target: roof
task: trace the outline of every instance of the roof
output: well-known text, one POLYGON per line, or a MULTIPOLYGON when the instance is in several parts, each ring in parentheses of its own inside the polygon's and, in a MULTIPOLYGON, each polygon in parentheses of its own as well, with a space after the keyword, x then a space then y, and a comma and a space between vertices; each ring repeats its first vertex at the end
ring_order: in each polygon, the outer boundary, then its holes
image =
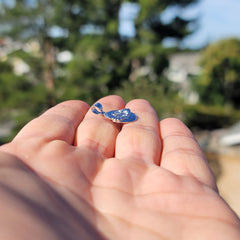
POLYGON ((190 52, 188 53, 181 53, 173 54, 169 59, 169 67, 166 73, 170 81, 177 82, 184 82, 190 74, 191 75, 196 75, 200 73, 201 69, 199 65, 200 53, 198 52, 190 52))
POLYGON ((220 143, 223 145, 227 146, 236 145, 240 144, 240 122, 237 122, 237 123, 233 125, 233 126, 226 130, 226 131, 222 136, 220 139, 220 143))

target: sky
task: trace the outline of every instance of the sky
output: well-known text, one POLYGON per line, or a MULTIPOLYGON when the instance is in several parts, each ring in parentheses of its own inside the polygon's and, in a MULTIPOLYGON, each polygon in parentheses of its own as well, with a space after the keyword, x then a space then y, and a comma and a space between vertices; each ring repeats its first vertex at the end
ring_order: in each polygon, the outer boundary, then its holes
POLYGON ((240 0, 201 0, 199 4, 193 7, 188 10, 188 14, 192 15, 196 14, 199 18, 199 28, 193 35, 188 37, 184 42, 184 45, 190 47, 195 48, 200 47, 208 43, 217 41, 223 38, 237 37, 240 38, 240 0))
MULTIPOLYGON (((200 48, 205 46, 206 44, 220 40, 220 39, 234 37, 240 38, 240 0, 200 0, 198 4, 195 4, 182 11, 182 16, 187 18, 198 17, 198 27, 195 31, 195 33, 189 36, 183 41, 181 46, 187 48, 200 48)), ((138 9, 133 5, 126 5, 120 15, 124 20, 121 23, 119 30, 123 33, 130 35, 130 36, 134 34, 134 30, 132 21, 133 17, 137 14, 138 9)), ((167 22, 175 14, 176 10, 175 8, 170 8, 163 14, 162 18, 167 22)), ((165 44, 167 45, 171 45, 172 41, 166 41, 165 44)))

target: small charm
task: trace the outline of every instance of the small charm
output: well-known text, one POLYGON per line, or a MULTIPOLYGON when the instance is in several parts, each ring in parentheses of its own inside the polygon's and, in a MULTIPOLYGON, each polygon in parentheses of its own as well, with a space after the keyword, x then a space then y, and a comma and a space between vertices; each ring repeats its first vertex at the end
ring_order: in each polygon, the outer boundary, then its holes
POLYGON ((127 108, 120 110, 114 110, 106 112, 103 111, 103 108, 101 104, 99 103, 95 103, 92 108, 92 112, 96 114, 100 114, 105 117, 113 121, 113 122, 122 123, 127 123, 132 122, 137 120, 137 116, 133 113, 127 108))

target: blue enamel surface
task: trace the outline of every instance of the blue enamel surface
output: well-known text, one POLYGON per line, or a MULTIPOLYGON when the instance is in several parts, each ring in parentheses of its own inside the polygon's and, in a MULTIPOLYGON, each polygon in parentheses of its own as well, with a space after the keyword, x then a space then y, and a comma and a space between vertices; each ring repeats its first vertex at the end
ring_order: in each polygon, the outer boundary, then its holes
POLYGON ((96 114, 104 114, 102 105, 99 103, 98 103, 94 104, 95 109, 94 107, 92 110, 92 112, 96 114), (100 110, 99 112, 97 109, 97 108, 100 110))
POLYGON ((100 112, 95 108, 91 110, 93 111, 92 112, 96 114, 101 114, 101 112, 100 112))
POLYGON ((126 123, 129 122, 135 121, 137 118, 137 116, 133 113, 129 110, 131 109, 123 109, 121 110, 115 110, 107 112, 104 115, 105 117, 110 119, 116 122, 126 123))
POLYGON ((137 116, 133 113, 131 112, 129 116, 127 116, 129 117, 121 121, 123 123, 132 122, 137 120, 137 116))

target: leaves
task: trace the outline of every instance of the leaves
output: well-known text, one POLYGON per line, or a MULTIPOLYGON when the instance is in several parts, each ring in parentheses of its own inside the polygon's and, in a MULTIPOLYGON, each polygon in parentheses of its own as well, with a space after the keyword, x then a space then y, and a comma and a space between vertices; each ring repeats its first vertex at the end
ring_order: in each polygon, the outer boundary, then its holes
POLYGON ((228 40, 223 40, 209 46, 203 53, 201 60, 201 64, 203 71, 201 78, 199 80, 198 86, 201 90, 202 101, 206 103, 219 104, 221 105, 226 104, 230 104, 234 106, 239 106, 240 94, 240 89, 239 91, 240 83, 240 41, 237 39, 226 39, 228 40))
MULTIPOLYGON (((169 112, 179 112, 172 106, 174 94, 167 91, 166 82, 162 80, 162 73, 168 65, 167 52, 162 45, 162 41, 169 36, 180 39, 189 34, 189 25, 190 21, 178 16, 166 25, 162 21, 160 17, 164 10, 172 6, 184 7, 197 0, 168 1, 164 0, 151 0, 131 1, 138 9, 134 24, 136 34, 131 37, 121 36, 119 32, 119 13, 121 6, 127 1, 113 0, 54 0, 50 1, 44 0, 26 1, 25 0, 14 1, 12 5, 2 4, 0 12, 1 27, 0 38, 12 37, 17 43, 21 43, 22 48, 8 55, 9 66, 2 66, 9 70, 1 72, 0 83, 2 96, 8 96, 4 100, 6 108, 14 108, 17 116, 22 125, 24 119, 29 119, 48 107, 54 102, 58 102, 69 99, 80 99, 92 103, 99 98, 110 93, 120 92, 128 99, 135 96, 135 91, 138 97, 144 93, 137 88, 146 90, 146 98, 158 105, 160 95, 165 106, 171 106, 169 112), (30 71, 20 76, 16 76, 11 67, 13 57, 21 59, 29 66, 30 71), (66 63, 60 63, 56 61, 57 54, 64 50, 70 51, 73 57, 71 61, 66 63), (26 50, 26 46, 33 42, 38 48, 26 50)), ((234 74, 229 73, 228 78, 233 78, 234 74)))

